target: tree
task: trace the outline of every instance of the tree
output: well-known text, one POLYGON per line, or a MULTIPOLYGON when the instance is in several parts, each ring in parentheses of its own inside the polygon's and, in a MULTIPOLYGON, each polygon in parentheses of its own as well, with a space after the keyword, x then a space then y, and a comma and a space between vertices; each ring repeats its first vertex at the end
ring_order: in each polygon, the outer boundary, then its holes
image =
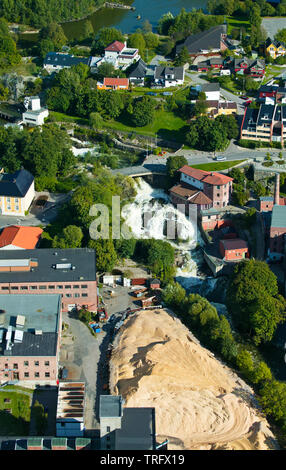
POLYGON ((175 156, 170 156, 167 158, 166 167, 167 173, 169 177, 173 179, 176 177, 177 171, 178 170, 185 165, 189 164, 188 163, 187 159, 183 156, 179 156, 173 155, 175 156))
POLYGON ((103 119, 100 113, 96 112, 98 113, 91 113, 89 117, 89 124, 91 128, 97 131, 98 130, 102 127, 103 123, 103 119))
POLYGON ((128 38, 128 45, 129 47, 138 49, 139 51, 140 56, 143 57, 144 55, 145 50, 146 46, 145 40, 143 34, 139 33, 132 33, 128 38))
POLYGON ((114 245, 117 253, 120 257, 125 258, 132 258, 134 254, 136 246, 136 239, 132 238, 128 239, 126 239, 114 240, 114 245))
POLYGON ((93 36, 94 32, 94 29, 92 24, 91 21, 87 20, 85 20, 83 24, 82 31, 80 35, 80 37, 82 40, 89 39, 93 36))
POLYGON ((92 319, 92 315, 91 312, 84 308, 83 308, 78 311, 78 319, 84 323, 89 324, 89 323, 92 319))
POLYGON ((97 68, 97 72, 96 73, 98 80, 102 81, 104 77, 114 77, 117 72, 114 67, 110 62, 104 62, 97 68))
POLYGON ((283 421, 285 426, 286 414, 286 384, 275 380, 266 380, 263 385, 261 389, 259 394, 260 396, 259 401, 261 405, 264 412, 268 415, 272 417, 279 422, 283 421))
POLYGON ((88 244, 89 247, 95 249, 96 251, 97 268, 98 272, 111 272, 113 269, 117 260, 117 255, 114 246, 113 239, 99 239, 97 240, 90 240, 88 244))
POLYGON ((55 23, 52 22, 43 28, 40 32, 40 38, 43 39, 48 39, 53 43, 56 50, 60 50, 64 44, 65 45, 67 43, 67 39, 64 33, 63 29, 59 24, 55 23))
POLYGON ((176 57, 174 62, 175 64, 175 66, 182 66, 189 62, 190 61, 190 57, 189 52, 186 46, 184 46, 180 51, 178 55, 176 57))
POLYGON ((245 349, 242 349, 238 354, 236 358, 236 363, 240 371, 249 379, 254 369, 254 365, 252 357, 250 353, 250 352, 245 349))
POLYGON ((78 227, 74 225, 69 225, 63 229, 63 231, 61 235, 56 235, 53 241, 52 246, 55 248, 60 248, 64 249, 69 248, 80 248, 83 237, 83 233, 80 227, 78 227))
POLYGON ((173 308, 177 308, 182 311, 185 304, 186 298, 186 293, 185 289, 178 283, 176 282, 172 282, 168 284, 167 285, 163 291, 163 298, 164 302, 169 305, 173 308))
POLYGON ((274 36, 277 41, 280 41, 285 43, 286 41, 286 28, 282 28, 284 29, 279 29, 275 35, 276 36, 274 36))
POLYGON ((151 124, 154 118, 155 106, 154 100, 153 100, 148 96, 144 95, 143 97, 135 98, 132 104, 133 108, 133 112, 130 116, 132 122, 134 126, 138 127, 142 127, 148 125, 146 124, 151 124))
POLYGON ((158 47, 159 43, 159 37, 155 34, 151 32, 148 32, 144 34, 144 38, 146 46, 146 48, 151 49, 155 49, 158 47))
POLYGON ((232 115, 226 116, 228 115, 221 115, 216 118, 216 123, 221 123, 224 128, 226 131, 227 138, 230 140, 233 139, 237 139, 239 134, 239 129, 238 124, 236 118, 232 115))
POLYGON ((152 26, 149 20, 147 19, 145 20, 144 21, 142 27, 143 32, 146 33, 152 32, 152 26))
POLYGON ((255 384, 267 381, 272 379, 272 374, 270 369, 265 362, 261 361, 260 361, 258 365, 253 370, 251 379, 255 384))
POLYGON ((235 266, 227 291, 227 305, 239 330, 249 335, 256 345, 262 342, 267 342, 271 340, 276 330, 278 324, 285 320, 285 315, 286 303, 284 298, 278 294, 277 278, 265 262, 254 260, 245 260, 235 266))

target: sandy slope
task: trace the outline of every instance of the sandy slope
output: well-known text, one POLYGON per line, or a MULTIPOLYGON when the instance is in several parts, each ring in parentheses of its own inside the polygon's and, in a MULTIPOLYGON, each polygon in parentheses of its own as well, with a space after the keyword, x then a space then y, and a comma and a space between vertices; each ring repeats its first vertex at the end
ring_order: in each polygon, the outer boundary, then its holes
POLYGON ((239 377, 215 358, 209 351, 202 347, 184 325, 167 310, 140 311, 127 320, 116 337, 110 367, 110 393, 120 394, 125 398, 127 406, 156 407, 156 429, 158 443, 169 438, 169 449, 267 449, 276 447, 275 441, 266 421, 262 418, 254 405, 255 399, 253 392, 239 377))

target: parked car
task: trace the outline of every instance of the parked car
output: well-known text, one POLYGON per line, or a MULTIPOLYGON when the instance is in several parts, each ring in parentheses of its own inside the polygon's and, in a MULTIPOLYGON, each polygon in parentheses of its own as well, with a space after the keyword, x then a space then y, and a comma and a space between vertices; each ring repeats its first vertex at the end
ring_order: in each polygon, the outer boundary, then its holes
POLYGON ((252 100, 248 100, 246 101, 245 101, 244 105, 247 106, 251 103, 252 103, 252 100))
POLYGON ((226 157, 224 156, 216 156, 216 160, 219 161, 225 161, 226 159, 226 157))
POLYGON ((167 96, 171 96, 174 94, 171 92, 166 92, 168 91, 164 92, 163 91, 162 95, 167 96))
POLYGON ((248 97, 246 95, 243 95, 239 97, 244 100, 248 100, 248 97))
POLYGON ((148 95, 157 96, 157 93, 153 92, 147 92, 146 94, 148 95))

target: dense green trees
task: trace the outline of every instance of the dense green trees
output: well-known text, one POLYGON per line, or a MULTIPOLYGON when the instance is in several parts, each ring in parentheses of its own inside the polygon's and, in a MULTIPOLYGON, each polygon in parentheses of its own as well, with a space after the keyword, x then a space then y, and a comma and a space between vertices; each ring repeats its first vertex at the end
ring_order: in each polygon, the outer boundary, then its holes
MULTIPOLYGON (((228 131, 225 125, 217 118, 214 121, 206 116, 199 116, 196 120, 191 122, 189 131, 186 137, 187 142, 191 147, 196 148, 207 151, 224 150, 227 146, 229 142, 228 137, 228 131)), ((227 119, 232 116, 226 116, 227 119)))
POLYGON ((105 2, 102 0, 81 0, 80 2, 76 0, 31 0, 2 0, 0 3, 0 15, 7 19, 10 22, 15 22, 32 25, 36 27, 46 26, 54 21, 60 22, 85 16, 89 13, 92 13, 96 7, 101 5, 105 2))
POLYGON ((278 289, 276 276, 271 271, 266 263, 261 261, 251 260, 242 262, 235 266, 233 274, 228 288, 227 297, 227 304, 235 322, 240 331, 250 336, 255 344, 270 341, 275 333, 278 324, 285 320, 285 315, 286 303, 284 298, 278 294, 278 289))
POLYGON ((139 98, 135 98, 132 103, 132 112, 130 113, 130 117, 132 122, 135 126, 142 127, 153 122, 153 118, 154 120, 155 102, 150 97, 145 95, 145 96, 139 98))
POLYGON ((13 172, 19 169, 23 166, 33 174, 36 178, 37 190, 49 189, 43 185, 49 178, 53 179, 58 177, 67 175, 75 163, 75 158, 71 150, 71 142, 65 131, 61 130, 58 126, 54 125, 49 126, 43 126, 42 129, 36 128, 32 132, 15 130, 10 128, 6 129, 0 127, 0 142, 1 164, 7 172, 13 172))
POLYGON ((77 248, 81 247, 81 243, 83 238, 83 233, 80 227, 78 227, 74 225, 69 225, 63 229, 62 234, 56 235, 53 240, 52 245, 52 247, 65 249, 66 248, 77 248))
POLYGON ((167 158, 166 167, 167 173, 168 175, 172 180, 179 179, 179 174, 177 178, 176 179, 177 173, 176 175, 177 170, 181 168, 183 166, 188 164, 188 163, 187 159, 183 156, 175 155, 174 156, 170 156, 167 158))
POLYGON ((9 31, 7 22, 4 18, 0 18, 0 69, 8 66, 17 64, 21 62, 21 57, 17 50, 15 41, 13 39, 9 31))
POLYGON ((95 38, 95 40, 93 44, 94 52, 97 54, 101 54, 104 52, 104 48, 106 47, 112 42, 116 40, 124 43, 124 37, 120 30, 117 29, 112 27, 105 27, 100 29, 95 38))

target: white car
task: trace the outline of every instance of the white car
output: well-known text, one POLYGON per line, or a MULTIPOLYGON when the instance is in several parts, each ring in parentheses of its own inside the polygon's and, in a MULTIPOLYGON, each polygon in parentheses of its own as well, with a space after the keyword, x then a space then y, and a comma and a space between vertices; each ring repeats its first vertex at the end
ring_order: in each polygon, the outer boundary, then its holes
POLYGON ((218 161, 225 161, 226 159, 226 157, 224 156, 217 156, 216 159, 218 161))

